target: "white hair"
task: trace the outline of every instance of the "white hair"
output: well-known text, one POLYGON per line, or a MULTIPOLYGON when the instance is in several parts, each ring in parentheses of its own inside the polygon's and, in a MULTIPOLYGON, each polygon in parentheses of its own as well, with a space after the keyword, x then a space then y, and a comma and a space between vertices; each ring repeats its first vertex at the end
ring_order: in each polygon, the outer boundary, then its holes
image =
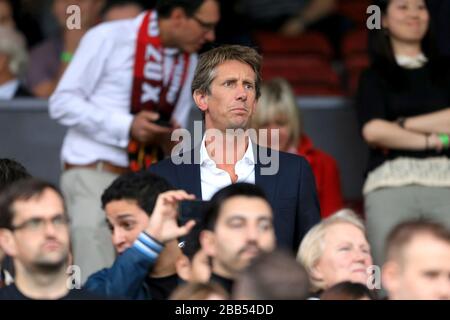
POLYGON ((342 223, 350 224, 360 229, 365 235, 365 225, 352 209, 341 209, 331 216, 323 220, 308 231, 302 241, 297 254, 297 261, 303 264, 310 277, 313 292, 324 288, 325 284, 321 281, 312 277, 312 271, 322 256, 324 249, 324 240, 327 229, 331 226, 342 223))
POLYGON ((17 77, 21 76, 25 70, 28 60, 28 56, 25 39, 23 35, 19 32, 13 29, 6 27, 0 27, 0 54, 3 54, 9 57, 9 69, 11 73, 17 77))

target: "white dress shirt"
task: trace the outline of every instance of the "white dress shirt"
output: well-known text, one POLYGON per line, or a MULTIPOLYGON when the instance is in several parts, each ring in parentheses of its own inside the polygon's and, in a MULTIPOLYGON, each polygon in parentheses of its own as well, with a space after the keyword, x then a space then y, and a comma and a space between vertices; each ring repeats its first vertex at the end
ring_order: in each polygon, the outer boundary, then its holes
POLYGON ((0 100, 12 100, 19 86, 19 81, 18 79, 14 79, 7 82, 2 85, 0 85, 0 100))
MULTIPOLYGON (((69 127, 62 148, 62 160, 72 164, 86 164, 101 160, 108 161, 117 165, 126 167, 128 163, 126 148, 129 142, 129 134, 133 117, 130 113, 130 106, 137 35, 145 13, 141 13, 137 18, 103 23, 88 31, 82 39, 74 56, 50 100, 49 107, 50 116, 61 124, 69 127)), ((190 58, 190 64, 187 76, 172 118, 182 126, 186 127, 190 109, 192 105, 191 85, 198 57, 194 53, 190 58)), ((176 50, 172 48, 164 50, 164 70, 163 81, 167 84, 174 61, 176 50)))
MULTIPOLYGON (((201 182, 202 200, 209 201, 218 190, 231 184, 232 182, 230 175, 224 170, 217 168, 216 163, 210 158, 205 145, 206 136, 204 135, 200 149, 200 170, 201 182)), ((254 184, 255 182, 255 160, 251 141, 249 140, 248 146, 243 158, 238 161, 235 165, 235 172, 238 177, 237 182, 244 182, 254 184)))

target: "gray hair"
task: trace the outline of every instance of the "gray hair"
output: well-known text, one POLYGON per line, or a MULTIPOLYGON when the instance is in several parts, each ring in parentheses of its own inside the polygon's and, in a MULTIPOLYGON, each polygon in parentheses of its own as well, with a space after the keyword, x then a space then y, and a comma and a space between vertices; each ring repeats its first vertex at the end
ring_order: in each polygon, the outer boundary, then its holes
POLYGON ((224 45, 210 50, 200 55, 199 61, 195 73, 192 84, 192 93, 198 90, 200 92, 210 94, 210 87, 216 75, 216 68, 224 62, 234 60, 241 62, 250 66, 253 70, 255 74, 255 82, 256 98, 259 98, 260 94, 261 78, 261 68, 262 58, 255 49, 249 47, 238 45, 224 45))
POLYGON ((24 36, 19 32, 13 29, 5 27, 0 27, 0 54, 3 54, 9 57, 9 71, 17 77, 20 77, 23 73, 25 71, 28 60, 28 55, 26 47, 26 42, 24 36))
POLYGON ((324 240, 327 229, 331 226, 342 223, 350 224, 356 227, 362 231, 365 236, 366 232, 364 224, 361 220, 351 209, 342 209, 331 216, 323 220, 308 231, 308 232, 303 239, 298 251, 297 260, 302 263, 309 275, 313 291, 317 291, 324 288, 325 284, 311 276, 313 269, 323 255, 324 247, 324 240))

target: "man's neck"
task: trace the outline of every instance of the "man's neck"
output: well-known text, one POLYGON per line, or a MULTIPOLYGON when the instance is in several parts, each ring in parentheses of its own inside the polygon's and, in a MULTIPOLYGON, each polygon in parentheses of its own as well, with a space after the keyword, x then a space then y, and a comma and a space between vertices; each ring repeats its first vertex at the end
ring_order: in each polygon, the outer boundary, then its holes
POLYGON ((158 19, 160 37, 162 46, 166 48, 169 48, 176 47, 173 38, 172 40, 170 29, 172 28, 168 19, 158 19))
POLYGON ((31 272, 22 266, 16 265, 16 269, 15 284, 19 291, 26 296, 33 299, 50 299, 50 300, 62 298, 68 293, 69 289, 67 286, 67 276, 65 272, 67 266, 65 265, 61 267, 61 269, 51 274, 43 274, 35 272, 31 272))
POLYGON ((244 157, 248 147, 249 143, 249 137, 245 133, 236 135, 234 134, 228 134, 226 133, 218 134, 218 131, 206 131, 205 144, 206 149, 210 157, 216 164, 219 167, 223 166, 228 167, 230 166, 234 168, 235 164, 244 157))
POLYGON ((212 273, 213 274, 219 277, 232 281, 235 279, 234 273, 230 270, 229 269, 224 267, 220 264, 217 261, 213 260, 211 269, 212 273))

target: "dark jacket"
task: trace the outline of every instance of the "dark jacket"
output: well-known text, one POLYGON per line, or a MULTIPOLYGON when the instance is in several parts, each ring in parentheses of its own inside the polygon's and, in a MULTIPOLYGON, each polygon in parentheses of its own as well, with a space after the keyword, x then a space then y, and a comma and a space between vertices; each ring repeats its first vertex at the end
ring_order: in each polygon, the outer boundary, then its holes
MULTIPOLYGON (((255 184, 262 188, 268 198, 273 209, 275 233, 278 245, 291 250, 296 253, 302 239, 311 227, 320 221, 320 212, 313 173, 309 164, 303 157, 297 155, 279 152, 278 173, 266 176, 265 170, 274 165, 274 162, 267 163, 263 156, 276 152, 253 144, 255 158, 255 184)), ((200 147, 189 150, 191 164, 183 163, 178 165, 167 159, 151 166, 148 170, 167 179, 170 184, 175 187, 196 195, 198 199, 202 199, 200 172, 200 165, 193 160, 200 157, 193 155, 200 152, 200 147)), ((190 158, 184 154, 180 157, 190 158)))

